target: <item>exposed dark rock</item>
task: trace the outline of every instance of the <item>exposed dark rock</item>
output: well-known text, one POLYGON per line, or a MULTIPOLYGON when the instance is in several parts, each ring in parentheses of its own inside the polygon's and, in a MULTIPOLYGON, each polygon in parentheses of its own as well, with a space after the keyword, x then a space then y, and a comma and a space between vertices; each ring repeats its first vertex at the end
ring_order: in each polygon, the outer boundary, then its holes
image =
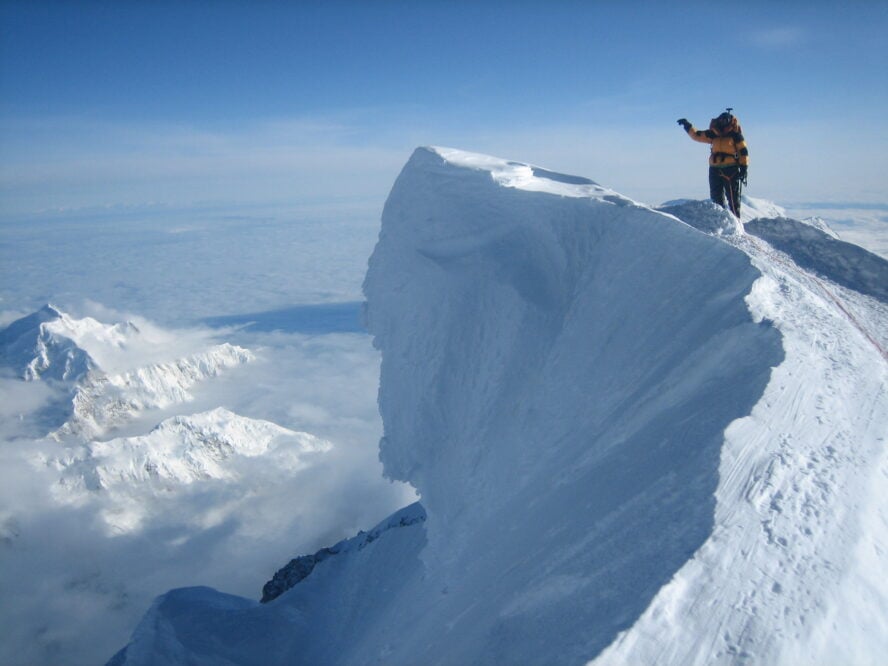
POLYGON ((263 586, 261 603, 266 603, 276 598, 308 577, 319 563, 339 553, 362 549, 379 538, 391 528, 405 527, 426 520, 426 513, 418 502, 399 510, 368 532, 361 531, 354 537, 341 541, 333 546, 323 548, 313 554, 296 557, 274 574, 273 578, 263 586))

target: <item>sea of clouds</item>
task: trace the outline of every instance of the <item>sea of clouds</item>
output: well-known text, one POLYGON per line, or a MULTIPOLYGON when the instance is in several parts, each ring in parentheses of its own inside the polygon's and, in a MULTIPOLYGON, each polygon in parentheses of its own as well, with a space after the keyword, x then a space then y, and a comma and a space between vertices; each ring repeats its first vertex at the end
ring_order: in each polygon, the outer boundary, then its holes
POLYGON ((206 480, 164 495, 152 492, 144 520, 131 530, 111 529, 104 515, 119 509, 111 493, 96 492, 74 503, 58 492, 59 470, 44 462, 58 456, 60 444, 49 437, 40 410, 59 398, 58 388, 41 381, 25 382, 9 368, 0 369, 0 564, 0 663, 102 663, 119 648, 155 596, 178 586, 205 585, 258 599, 263 583, 292 557, 324 547, 369 526, 415 498, 411 488, 384 480, 376 451, 382 427, 376 405, 379 358, 361 324, 361 280, 378 231, 378 211, 249 211, 231 212, 143 210, 50 213, 27 222, 5 221, 0 228, 0 323, 2 327, 50 302, 74 317, 90 316, 106 324, 132 321, 153 344, 120 350, 101 360, 110 367, 168 360, 226 341, 249 349, 257 358, 192 387, 192 402, 149 411, 101 438, 144 433, 168 417, 222 408, 251 419, 263 420, 328 441, 330 449, 308 455, 300 469, 285 469, 256 457, 228 461, 234 480, 206 480))

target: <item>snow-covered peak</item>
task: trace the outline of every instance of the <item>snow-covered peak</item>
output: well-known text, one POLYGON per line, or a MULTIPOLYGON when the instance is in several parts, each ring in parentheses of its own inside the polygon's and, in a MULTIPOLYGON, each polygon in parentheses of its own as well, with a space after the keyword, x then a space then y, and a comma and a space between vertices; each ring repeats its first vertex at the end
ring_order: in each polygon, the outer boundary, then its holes
POLYGON ((23 378, 29 381, 43 379, 66 382, 76 382, 98 366, 88 351, 78 344, 76 337, 71 335, 71 329, 76 326, 75 320, 54 306, 47 304, 38 311, 13 322, 0 333, 0 351, 4 364, 13 369, 23 378))
POLYGON ((59 316, 43 325, 44 330, 53 335, 69 339, 77 346, 96 359, 99 364, 105 368, 109 367, 104 358, 116 352, 126 351, 127 346, 134 344, 139 338, 141 333, 137 325, 130 321, 126 321, 109 324, 103 323, 91 317, 85 317, 77 319, 63 312, 59 312, 59 316))
POLYGON ((839 234, 831 227, 827 221, 820 217, 816 216, 801 218, 801 222, 821 231, 834 239, 840 239, 839 234))
POLYGON ((62 311, 52 304, 48 303, 31 314, 16 320, 11 323, 4 329, 0 333, 0 340, 4 345, 9 343, 24 336, 29 332, 35 332, 39 330, 40 324, 60 318, 63 314, 62 311))
POLYGON ((16 370, 26 380, 44 379, 74 383, 82 379, 92 370, 112 371, 128 363, 132 366, 143 358, 152 341, 144 336, 137 325, 129 320, 107 324, 90 317, 76 318, 53 305, 48 304, 39 310, 12 323, 0 333, 0 344, 6 364, 16 370))
MULTIPOLYGON (((709 321, 709 309, 733 301, 737 326, 748 312, 742 298, 758 274, 743 254, 650 209, 602 194, 594 185, 550 182, 573 193, 552 198, 552 190, 529 190, 490 176, 497 170, 531 177, 527 166, 499 159, 418 149, 403 169, 386 204, 380 240, 371 258, 365 286, 369 327, 383 355, 380 406, 386 429, 380 455, 388 474, 417 486, 430 517, 430 539, 435 540, 438 525, 448 525, 460 515, 483 516, 472 505, 491 506, 508 500, 520 487, 530 487, 542 470, 560 466, 543 444, 567 427, 560 454, 589 447, 587 438, 652 369, 648 353, 666 362, 670 349, 702 348, 717 329, 704 326, 689 331, 683 310, 693 304, 699 321, 709 321), (509 478, 510 492, 504 492, 490 478, 509 478), (509 404, 515 411, 508 416, 496 406, 509 404)), ((749 336, 772 335, 750 324, 749 336)), ((772 349, 772 342, 758 341, 759 354, 772 349)))
POLYGON ((146 322, 140 326, 130 321, 107 324, 90 317, 75 318, 50 304, 29 316, 19 319, 0 332, 0 351, 3 363, 12 368, 25 380, 50 380, 64 390, 63 404, 55 408, 55 436, 76 435, 84 439, 99 437, 108 427, 124 423, 139 412, 149 409, 164 408, 190 401, 192 387, 235 366, 252 361, 255 357, 250 351, 228 343, 215 344, 205 336, 164 331, 146 322))
POLYGON ((139 367, 117 374, 104 374, 90 378, 75 387, 72 416, 56 433, 56 437, 74 434, 84 438, 99 437, 110 427, 124 423, 139 413, 149 409, 162 409, 193 400, 192 387, 227 370, 255 359, 253 353, 246 349, 226 343, 184 357, 139 367))
POLYGON ((145 435, 91 442, 87 459, 96 471, 97 486, 89 489, 107 489, 136 482, 169 481, 186 484, 205 478, 231 478, 232 471, 224 469, 224 462, 233 456, 256 457, 265 454, 272 448, 287 449, 280 462, 287 461, 288 468, 297 469, 304 454, 329 450, 330 444, 307 433, 293 431, 268 421, 253 419, 239 415, 221 407, 206 412, 172 417, 163 421, 145 435))
POLYGON ((115 531, 129 531, 139 526, 145 515, 153 508, 148 498, 157 493, 174 493, 188 485, 203 481, 236 481, 242 473, 238 460, 264 456, 268 464, 291 473, 305 467, 308 455, 329 451, 331 444, 307 433, 294 431, 268 421, 248 418, 221 407, 206 412, 172 417, 163 421, 145 435, 89 442, 82 446, 69 448, 62 455, 44 461, 61 472, 61 481, 55 495, 62 502, 87 502, 90 493, 101 491, 112 496, 102 500, 110 507, 102 513, 106 521, 115 531))

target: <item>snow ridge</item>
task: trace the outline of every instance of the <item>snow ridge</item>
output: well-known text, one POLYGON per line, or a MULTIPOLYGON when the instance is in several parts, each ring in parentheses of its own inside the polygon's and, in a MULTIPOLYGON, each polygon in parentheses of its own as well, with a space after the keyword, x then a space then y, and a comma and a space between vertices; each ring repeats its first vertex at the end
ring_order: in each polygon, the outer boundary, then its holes
POLYGON ((255 359, 251 351, 224 342, 202 352, 169 362, 152 364, 119 374, 94 374, 74 388, 72 417, 53 435, 59 437, 73 434, 87 438, 100 436, 110 428, 124 423, 143 411, 187 403, 194 398, 188 390, 198 383, 217 376, 226 370, 255 359))
POLYGON ((590 181, 506 160, 448 149, 419 148, 402 171, 386 203, 380 236, 365 281, 367 323, 382 356, 379 402, 385 427, 379 453, 388 476, 412 483, 421 495, 426 519, 381 532, 383 538, 353 540, 291 562, 271 584, 286 592, 264 605, 201 588, 176 589, 159 598, 114 663, 360 664, 577 663, 593 660, 595 664, 879 663, 888 648, 883 623, 888 602, 887 527, 881 508, 886 476, 883 434, 888 430, 888 366, 871 341, 882 343, 888 329, 888 307, 839 281, 846 254, 840 244, 830 274, 816 276, 792 255, 748 234, 724 212, 701 202, 672 202, 663 213, 637 204, 590 181))
MULTIPOLYGON (((177 654, 194 655, 197 625, 174 618, 190 616, 213 634, 213 659, 238 663, 575 663, 595 656, 638 619, 658 591, 686 564, 712 532, 720 453, 727 425, 751 412, 783 354, 779 333, 766 321, 754 321, 744 300, 761 275, 743 252, 590 181, 523 164, 446 149, 417 149, 397 180, 385 208, 381 233, 365 281, 368 326, 383 357, 379 400, 385 431, 379 452, 388 476, 412 483, 421 494, 426 521, 387 533, 362 549, 315 562, 309 575, 260 611, 240 611, 238 631, 222 636, 208 628, 214 623, 230 624, 205 592, 193 597, 185 590, 172 593, 176 609, 162 616, 176 628, 177 654), (261 626, 267 648, 249 638, 261 626)), ((146 619, 133 637, 142 654, 151 654, 152 626, 146 619)))
POLYGON ((52 434, 57 440, 72 436, 82 439, 96 438, 147 410, 165 408, 191 401, 193 397, 189 390, 199 383, 218 376, 225 371, 256 359, 251 351, 227 343, 213 345, 209 349, 194 351, 174 360, 139 363, 139 359, 156 356, 165 349, 165 341, 158 342, 145 335, 135 323, 127 321, 108 325, 89 317, 76 319, 52 305, 46 305, 38 311, 11 324, 0 333, 0 351, 3 363, 14 370, 26 381, 47 381, 65 394, 64 404, 56 412, 56 428, 52 434))
MULTIPOLYGON (((830 239, 803 222, 779 218, 775 225, 785 230, 785 254, 754 236, 734 236, 727 240, 751 256, 764 275, 748 298, 754 316, 771 318, 782 332, 787 355, 751 415, 732 424, 726 433, 713 535, 695 556, 657 596, 638 622, 615 641, 594 663, 606 666, 630 663, 671 664, 758 663, 788 664, 809 663, 879 664, 888 649, 884 621, 888 600, 888 565, 883 544, 888 540, 888 526, 876 507, 885 491, 886 465, 884 433, 888 427, 888 366, 881 351, 888 328, 888 309, 874 299, 843 287, 843 276, 831 282, 829 265, 853 265, 861 249, 830 239), (818 276, 806 269, 804 245, 811 239, 826 246, 818 276)), ((748 230, 773 228, 775 220, 767 218, 747 223, 748 230)))
POLYGON ((798 266, 825 277, 838 284, 888 303, 888 261, 879 256, 851 243, 842 241, 815 227, 786 217, 754 219, 745 225, 747 232, 764 240, 772 247, 789 255, 798 266))

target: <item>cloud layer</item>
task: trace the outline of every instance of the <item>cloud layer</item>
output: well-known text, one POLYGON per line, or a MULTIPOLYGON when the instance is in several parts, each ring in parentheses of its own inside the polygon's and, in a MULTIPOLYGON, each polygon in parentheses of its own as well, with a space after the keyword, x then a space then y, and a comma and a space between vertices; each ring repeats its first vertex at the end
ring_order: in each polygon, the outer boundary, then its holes
MULTIPOLYGON (((639 200, 654 203, 706 190, 704 147, 692 145, 674 124, 674 117, 686 116, 703 128, 720 109, 690 97, 687 106, 657 109, 655 118, 644 107, 653 93, 640 91, 627 98, 601 100, 592 94, 587 111, 590 117, 601 116, 606 107, 607 124, 577 122, 580 109, 565 110, 565 119, 522 120, 519 110, 491 126, 466 128, 433 112, 399 109, 347 114, 338 122, 301 118, 258 121, 238 128, 141 123, 107 124, 82 119, 6 120, 0 130, 5 139, 0 174, 0 195, 5 201, 3 218, 24 220, 41 211, 84 209, 133 217, 186 209, 194 213, 216 207, 261 216, 270 209, 378 217, 385 197, 402 164, 417 145, 445 145, 568 169, 603 183, 639 200)), ((846 127, 838 134, 831 123, 815 120, 778 124, 761 106, 758 92, 753 90, 740 113, 753 157, 751 185, 754 196, 795 201, 830 198, 848 201, 881 201, 887 196, 877 176, 874 153, 859 150, 871 133, 864 127, 846 127)), ((796 28, 756 32, 749 38, 767 48, 792 44, 804 38, 796 28)), ((683 85, 681 81, 657 81, 656 87, 683 85)))
MULTIPOLYGON (((77 317, 89 315, 105 323, 131 320, 151 343, 96 355, 116 370, 229 342, 251 349, 256 360, 190 387, 191 401, 142 412, 109 432, 106 438, 141 437, 169 418, 223 408, 248 419, 267 421, 296 432, 306 432, 330 444, 330 449, 305 454, 295 467, 264 456, 228 458, 227 477, 177 486, 170 493, 150 485, 124 496, 107 491, 67 494, 59 490, 60 462, 80 456, 81 444, 49 440, 40 409, 67 398, 62 389, 41 381, 25 382, 8 369, 0 373, 0 581, 5 593, 0 612, 0 661, 7 663, 100 663, 119 648, 153 597, 173 587, 202 584, 257 598, 265 581, 292 557, 333 543, 371 525, 414 498, 411 488, 385 480, 376 454, 381 425, 376 408, 379 357, 364 332, 325 332, 330 308, 286 308, 287 303, 359 294, 363 268, 376 231, 360 224, 283 224, 250 220, 192 221, 176 218, 133 222, 112 232, 100 222, 71 222, 3 231, 16 239, 4 260, 4 325, 25 313, 41 298, 71 305, 77 317), (140 522, 129 524, 118 519, 133 498, 139 498, 140 522), (195 322, 202 316, 223 313, 236 316, 213 327, 195 322), (40 240, 48 229, 56 232, 56 245, 48 248, 40 240), (244 316, 267 326, 240 327, 244 316), (307 317, 319 312, 319 319, 304 333, 307 317), (133 312, 162 316, 163 325, 133 312)), ((355 300, 338 309, 357 315, 355 300)))

